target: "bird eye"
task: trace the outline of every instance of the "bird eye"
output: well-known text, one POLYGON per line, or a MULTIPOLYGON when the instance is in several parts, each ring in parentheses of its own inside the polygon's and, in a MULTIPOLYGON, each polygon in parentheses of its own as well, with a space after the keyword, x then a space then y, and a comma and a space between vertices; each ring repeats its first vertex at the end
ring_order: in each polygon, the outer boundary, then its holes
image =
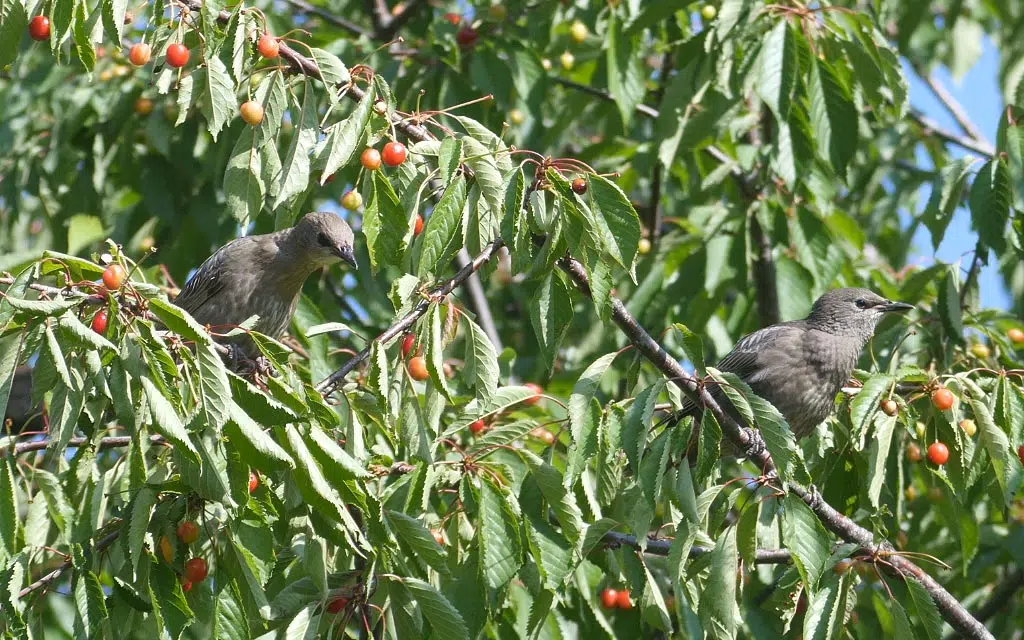
POLYGON ((856 306, 861 309, 864 309, 868 307, 868 303, 863 299, 857 299, 855 302, 856 306))
POLYGON ((324 232, 319 232, 317 238, 318 243, 322 246, 327 247, 331 246, 330 240, 324 232))

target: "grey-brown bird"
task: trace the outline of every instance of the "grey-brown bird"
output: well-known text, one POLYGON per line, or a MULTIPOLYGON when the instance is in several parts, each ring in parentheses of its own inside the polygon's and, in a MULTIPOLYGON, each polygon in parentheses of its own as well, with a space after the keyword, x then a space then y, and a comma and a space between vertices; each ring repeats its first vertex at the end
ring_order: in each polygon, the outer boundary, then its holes
POLYGON ((188 312, 201 324, 226 329, 241 324, 253 315, 260 316, 252 329, 275 338, 284 333, 293 317, 304 281, 314 272, 340 261, 357 266, 353 245, 354 235, 349 225, 336 214, 328 212, 314 212, 306 215, 293 227, 268 234, 243 237, 232 241, 220 248, 200 266, 175 300, 175 304, 188 312))
MULTIPOLYGON (((767 400, 783 414, 797 439, 808 435, 833 412, 837 394, 850 377, 864 348, 873 335, 878 323, 886 314, 911 310, 913 305, 888 300, 865 288, 845 288, 828 291, 818 299, 806 319, 775 324, 744 336, 717 365, 718 370, 733 373, 749 385, 756 394, 767 400)), ((742 422, 718 385, 708 385, 711 394, 733 417, 742 422)), ((699 407, 687 400, 677 416, 694 415, 699 407)))

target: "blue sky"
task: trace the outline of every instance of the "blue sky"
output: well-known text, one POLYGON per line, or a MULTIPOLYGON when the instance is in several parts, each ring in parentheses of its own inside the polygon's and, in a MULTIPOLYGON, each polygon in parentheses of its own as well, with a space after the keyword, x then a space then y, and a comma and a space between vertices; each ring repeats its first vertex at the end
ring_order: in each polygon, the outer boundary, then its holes
MULTIPOLYGON (((998 83, 999 53, 992 41, 985 39, 982 56, 976 65, 958 82, 953 79, 948 69, 941 67, 934 69, 935 76, 963 106, 973 121, 994 145, 999 119, 1004 107, 1003 97, 998 83)), ((933 258, 944 262, 954 263, 962 259, 965 270, 970 263, 977 236, 971 229, 969 212, 962 207, 954 217, 938 250, 933 253, 929 231, 922 226, 914 237, 914 250, 911 255, 928 262, 933 258)), ((905 66, 910 85, 910 103, 951 131, 961 133, 956 122, 923 81, 905 66)), ((998 271, 996 258, 990 256, 989 265, 982 269, 979 280, 982 306, 1008 310, 1011 300, 998 271)), ((958 157, 968 154, 961 149, 950 146, 952 153, 958 157)), ((919 154, 919 161, 924 165, 929 164, 926 154, 919 154)))

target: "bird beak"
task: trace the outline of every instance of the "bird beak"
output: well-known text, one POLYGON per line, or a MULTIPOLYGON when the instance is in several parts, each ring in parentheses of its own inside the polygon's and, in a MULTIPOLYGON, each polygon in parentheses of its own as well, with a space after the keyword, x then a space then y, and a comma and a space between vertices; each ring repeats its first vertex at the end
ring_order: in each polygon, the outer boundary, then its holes
POLYGON ((334 251, 335 255, 336 255, 354 268, 359 268, 355 257, 353 247, 336 247, 334 251))
POLYGON ((913 305, 901 302, 888 301, 884 304, 879 306, 879 309, 884 312, 905 312, 915 308, 913 305))

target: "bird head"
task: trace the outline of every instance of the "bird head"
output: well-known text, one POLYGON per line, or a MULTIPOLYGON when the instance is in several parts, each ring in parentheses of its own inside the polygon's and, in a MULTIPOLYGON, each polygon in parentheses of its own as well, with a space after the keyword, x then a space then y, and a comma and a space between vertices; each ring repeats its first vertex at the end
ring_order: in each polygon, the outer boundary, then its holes
POLYGON ((350 226, 337 214, 329 212, 312 212, 303 217, 293 229, 292 240, 315 267, 327 266, 342 260, 354 267, 358 267, 354 252, 354 235, 350 226))
POLYGON ((895 312, 904 312, 914 308, 911 304, 888 300, 867 289, 861 288, 842 288, 832 290, 821 296, 815 303, 807 319, 808 323, 817 329, 835 334, 859 337, 866 341, 872 336, 879 321, 887 314, 895 312))

